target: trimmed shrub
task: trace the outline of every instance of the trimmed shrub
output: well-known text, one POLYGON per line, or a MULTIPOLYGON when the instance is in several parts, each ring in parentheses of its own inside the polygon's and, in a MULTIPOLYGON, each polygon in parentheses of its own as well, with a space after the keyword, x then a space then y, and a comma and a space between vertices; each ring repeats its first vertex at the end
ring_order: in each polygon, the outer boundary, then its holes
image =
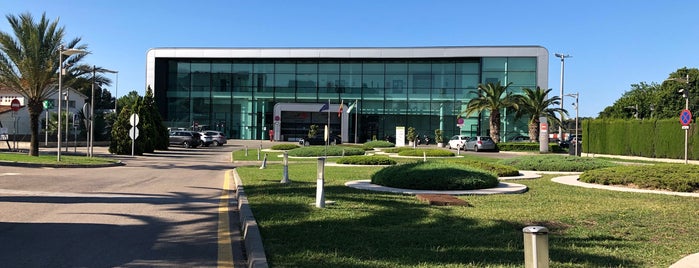
POLYGON ((558 171, 579 172, 608 167, 613 167, 618 165, 609 161, 600 159, 573 156, 551 155, 540 155, 536 156, 524 156, 507 159, 503 159, 498 162, 501 164, 513 166, 521 170, 550 171, 558 171))
POLYGON ((383 148, 382 151, 386 153, 400 153, 401 151, 414 150, 412 147, 397 147, 393 148, 383 148))
POLYGON ((440 162, 418 162, 387 167, 373 174, 371 179, 372 183, 389 187, 408 189, 433 190, 466 190, 490 188, 496 187, 499 183, 497 177, 490 173, 454 163, 440 162))
POLYGON ((450 159, 449 162, 455 163, 482 170, 492 173, 499 177, 518 176, 520 171, 515 167, 496 163, 489 163, 481 161, 465 159, 450 159))
POLYGON ((422 157, 424 152, 424 155, 432 157, 450 157, 454 156, 454 153, 449 150, 441 149, 412 149, 412 148, 408 150, 401 150, 398 154, 398 155, 403 156, 418 156, 422 157))
MULTIPOLYGON (((540 148, 540 144, 532 142, 502 142, 497 144, 500 151, 524 151, 539 152, 540 148)), ((549 143, 549 152, 559 153, 566 152, 560 146, 559 144, 555 143, 549 143)))
POLYGON ((281 144, 276 144, 271 147, 272 150, 290 150, 298 148, 300 148, 300 146, 295 144, 283 143, 281 144))
POLYGON ((657 164, 655 165, 626 166, 598 169, 585 172, 580 177, 580 181, 606 185, 622 185, 645 189, 654 189, 667 190, 679 192, 695 192, 699 191, 699 166, 694 165, 676 164, 657 164))
POLYGON ((335 162, 339 164, 358 165, 395 165, 397 162, 389 157, 385 156, 375 156, 358 155, 354 156, 350 156, 342 157, 335 162))
MULTIPOLYGON (((306 146, 299 148, 290 150, 288 153, 289 156, 302 157, 311 157, 326 156, 326 146, 306 146)), ((353 155, 364 155, 365 153, 364 149, 342 146, 327 146, 327 156, 342 156, 344 150, 344 155, 348 156, 353 155)))
POLYGON ((375 148, 384 148, 395 147, 395 144, 392 143, 387 141, 371 141, 364 143, 364 147, 372 149, 375 148))

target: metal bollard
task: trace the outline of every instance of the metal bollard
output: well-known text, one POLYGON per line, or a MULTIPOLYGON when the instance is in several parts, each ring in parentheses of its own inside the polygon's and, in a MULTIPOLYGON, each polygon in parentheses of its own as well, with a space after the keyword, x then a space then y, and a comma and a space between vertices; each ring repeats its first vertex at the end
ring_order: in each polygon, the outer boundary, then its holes
POLYGON ((247 158, 248 154, 248 148, 246 144, 245 149, 245 155, 247 158))
POLYGON ((345 155, 345 149, 343 149, 342 152, 342 157, 346 156, 345 155))
POLYGON ((260 159, 261 149, 258 149, 257 152, 257 159, 259 162, 260 159))
POLYGON ((426 153, 427 152, 423 151, 423 162, 426 162, 426 153))
POLYGON ((324 172, 325 158, 321 157, 318 158, 317 171, 317 181, 316 202, 316 207, 319 208, 323 208, 325 207, 324 186, 324 172))
POLYGON ((549 268, 549 258, 548 235, 548 228, 541 226, 528 226, 523 228, 524 240, 525 268, 549 268))
POLYGON ((460 151, 461 147, 458 147, 457 145, 457 155, 460 155, 460 151))
POLYGON ((267 158, 267 154, 265 154, 264 157, 262 164, 260 168, 261 169, 265 169, 266 167, 267 158))
POLYGON ((283 156, 283 177, 280 183, 290 183, 288 172, 288 152, 284 151, 283 156))

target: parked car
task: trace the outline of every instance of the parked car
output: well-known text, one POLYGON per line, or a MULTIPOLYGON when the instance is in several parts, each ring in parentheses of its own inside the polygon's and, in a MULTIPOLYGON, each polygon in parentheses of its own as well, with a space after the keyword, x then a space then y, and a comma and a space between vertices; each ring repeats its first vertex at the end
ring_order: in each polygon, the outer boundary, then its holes
MULTIPOLYGON (((323 133, 310 138, 306 137, 302 138, 299 140, 299 144, 303 146, 316 145, 325 145, 325 141, 323 133)), ((338 136, 334 135, 330 135, 329 140, 329 144, 332 145, 341 144, 341 140, 338 136)))
POLYGON ((449 140, 447 145, 448 149, 459 149, 463 150, 465 149, 464 145, 465 145, 469 138, 465 136, 459 135, 454 135, 449 140))
MULTIPOLYGON (((573 143, 572 141, 577 138, 578 135, 572 134, 571 134, 564 140, 559 143, 560 147, 563 148, 569 148, 571 143, 572 145, 573 143)), ((582 141, 582 137, 580 137, 581 143, 582 141)))
POLYGON ((180 145, 186 148, 194 148, 198 147, 201 143, 201 136, 198 132, 190 131, 172 131, 169 135, 169 145, 180 145))
POLYGON ((465 150, 472 150, 477 152, 480 151, 488 150, 495 151, 496 149, 496 145, 494 141, 488 136, 477 136, 471 138, 466 142, 465 146, 465 150))
POLYGON ((208 147, 209 145, 220 146, 227 143, 227 140, 225 136, 226 135, 219 131, 204 131, 199 133, 201 136, 202 145, 208 147))
POLYGON ((529 136, 525 136, 519 135, 517 136, 516 136, 511 139, 510 138, 510 142, 530 142, 531 140, 529 136))

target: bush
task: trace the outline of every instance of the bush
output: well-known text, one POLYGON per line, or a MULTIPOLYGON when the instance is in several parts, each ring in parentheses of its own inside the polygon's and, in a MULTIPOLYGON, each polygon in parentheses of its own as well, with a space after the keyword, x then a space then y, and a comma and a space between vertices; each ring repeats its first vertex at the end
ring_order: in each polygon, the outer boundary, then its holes
POLYGON ((382 148, 395 147, 395 144, 392 143, 387 141, 370 141, 365 143, 364 142, 364 147, 367 148, 373 149, 374 148, 382 148))
POLYGON ((582 172, 595 169, 617 166, 617 165, 609 161, 600 159, 572 156, 552 155, 540 155, 536 156, 525 156, 500 160, 499 163, 501 164, 513 166, 521 170, 550 171, 582 172))
POLYGON ((499 183, 497 177, 490 173, 472 168, 467 167, 459 164, 443 162, 418 162, 387 167, 373 174, 371 179, 372 183, 389 187, 408 189, 433 190, 466 190, 490 188, 496 187, 499 183))
MULTIPOLYGON (((288 151, 288 156, 303 157, 312 157, 325 156, 326 154, 325 146, 307 146, 288 151)), ((342 146, 327 146, 327 156, 342 156, 344 150, 344 155, 348 156, 351 155, 364 155, 365 153, 364 149, 342 146)))
POLYGON ((463 165, 474 168, 486 171, 494 174, 499 177, 518 176, 520 171, 515 167, 496 163, 489 163, 481 161, 465 159, 450 159, 449 163, 450 162, 463 165))
POLYGON ((455 155, 452 151, 443 149, 413 149, 411 148, 407 150, 401 150, 398 154, 398 155, 403 156, 418 156, 422 157, 424 152, 424 155, 432 157, 450 157, 455 155))
POLYGON ((400 153, 401 151, 414 150, 412 147, 396 147, 394 148, 388 148, 382 149, 383 152, 388 153, 400 153))
POLYGON ((676 164, 658 164, 654 165, 632 166, 623 166, 611 168, 606 168, 587 171, 580 176, 580 181, 606 185, 623 185, 636 187, 646 189, 654 189, 667 190, 679 192, 692 192, 699 191, 699 166, 694 165, 676 164))
POLYGON ((358 165, 395 165, 397 162, 389 157, 383 156, 373 156, 358 155, 354 156, 350 156, 342 157, 335 162, 339 164, 358 165))
MULTIPOLYGON (((540 148, 540 144, 532 142, 502 142, 497 144, 500 151, 524 151, 539 152, 540 148)), ((555 143, 549 143, 549 152, 559 153, 566 152, 560 146, 559 144, 555 143)))
POLYGON ((298 148, 300 148, 301 147, 295 144, 283 143, 281 144, 276 144, 271 147, 272 150, 290 150, 298 148))

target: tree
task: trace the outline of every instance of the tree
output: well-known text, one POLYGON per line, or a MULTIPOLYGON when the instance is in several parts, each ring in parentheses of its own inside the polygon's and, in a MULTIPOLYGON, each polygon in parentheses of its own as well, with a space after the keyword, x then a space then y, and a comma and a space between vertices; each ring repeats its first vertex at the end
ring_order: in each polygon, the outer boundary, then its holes
POLYGON ((152 91, 149 86, 144 97, 139 97, 135 91, 128 94, 129 98, 132 102, 121 107, 120 112, 112 128, 112 138, 109 149, 111 153, 118 154, 130 154, 131 150, 131 139, 128 131, 132 127, 129 121, 132 114, 138 114, 139 118, 139 135, 134 146, 134 154, 152 153, 156 150, 167 150, 169 144, 169 140, 167 128, 163 125, 162 120, 154 100, 152 91))
POLYGON ((569 114, 564 108, 551 108, 551 106, 560 105, 560 96, 555 96, 549 99, 547 96, 552 89, 544 90, 537 86, 536 90, 532 90, 528 88, 523 88, 524 95, 516 95, 515 97, 519 105, 516 115, 516 118, 520 118, 525 115, 529 116, 528 125, 528 132, 531 141, 538 141, 539 131, 539 117, 544 116, 546 117, 549 124, 560 124, 560 116, 569 114), (558 112, 559 117, 555 117, 558 112))
MULTIPOLYGON (((15 91, 24 97, 29 110, 31 130, 31 139, 29 155, 34 156, 39 156, 39 118, 43 110, 42 102, 55 92, 57 83, 59 69, 64 63, 58 62, 65 33, 63 27, 58 27, 58 19, 52 22, 47 19, 44 12, 39 21, 35 22, 31 14, 25 13, 18 16, 8 15, 6 17, 13 32, 13 35, 0 30, 0 85, 15 91)), ((75 38, 65 44, 65 49, 86 49, 86 45, 79 45, 81 38, 75 38)), ((62 57, 63 61, 70 64, 74 64, 81 60, 84 55, 75 55, 62 57)))
POLYGON ((512 84, 511 82, 504 86, 499 83, 501 82, 495 83, 490 82, 485 85, 481 84, 478 85, 477 97, 470 100, 467 104, 466 110, 461 113, 467 117, 476 112, 490 111, 489 125, 490 131, 490 136, 496 143, 500 141, 500 137, 501 109, 509 108, 511 107, 517 109, 518 105, 516 98, 511 92, 507 92, 507 88, 512 84))

